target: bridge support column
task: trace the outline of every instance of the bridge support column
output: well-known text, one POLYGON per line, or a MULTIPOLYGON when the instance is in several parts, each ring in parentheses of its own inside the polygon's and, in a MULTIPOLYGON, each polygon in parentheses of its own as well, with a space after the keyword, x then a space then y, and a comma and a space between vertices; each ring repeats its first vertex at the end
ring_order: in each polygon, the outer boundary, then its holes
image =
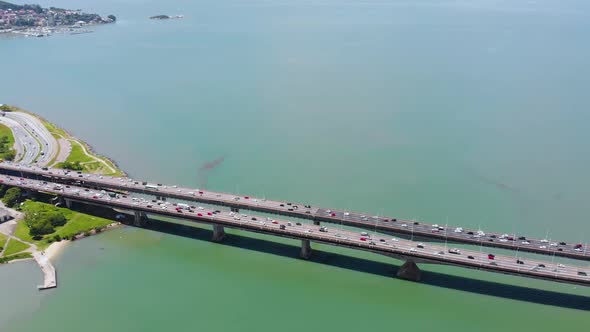
POLYGON ((239 213, 239 209, 234 207, 231 207, 230 210, 232 212, 239 213))
POLYGON ((145 212, 137 211, 135 211, 134 214, 134 225, 138 227, 140 227, 144 226, 146 221, 147 221, 147 216, 145 212))
POLYGON ((312 249, 311 247, 310 240, 303 239, 302 241, 301 239, 301 245, 300 258, 306 259, 306 260, 310 258, 312 253, 312 249))
POLYGON ((224 227, 222 225, 218 225, 214 224, 213 227, 213 234, 212 241, 217 242, 221 242, 225 237, 224 227))
POLYGON ((410 260, 408 260, 401 266, 397 273, 397 275, 399 278, 408 280, 413 281, 420 281, 422 274, 422 272, 416 264, 416 263, 410 260))
POLYGON ((316 220, 314 220, 313 223, 315 225, 320 225, 320 221, 316 220))
POLYGON ((73 208, 72 207, 72 200, 65 198, 64 197, 65 206, 69 209, 73 208))

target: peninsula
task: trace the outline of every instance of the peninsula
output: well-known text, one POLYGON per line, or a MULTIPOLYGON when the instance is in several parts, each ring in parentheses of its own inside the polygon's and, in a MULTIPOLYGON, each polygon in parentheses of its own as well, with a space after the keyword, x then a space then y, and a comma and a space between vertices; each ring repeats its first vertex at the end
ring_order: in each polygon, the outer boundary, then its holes
POLYGON ((53 7, 43 8, 39 5, 32 4, 18 5, 0 0, 0 33, 19 33, 24 35, 41 37, 50 35, 51 33, 66 32, 78 33, 83 26, 101 24, 112 23, 116 21, 116 17, 112 14, 102 18, 99 14, 85 13, 78 9, 72 10, 53 7))

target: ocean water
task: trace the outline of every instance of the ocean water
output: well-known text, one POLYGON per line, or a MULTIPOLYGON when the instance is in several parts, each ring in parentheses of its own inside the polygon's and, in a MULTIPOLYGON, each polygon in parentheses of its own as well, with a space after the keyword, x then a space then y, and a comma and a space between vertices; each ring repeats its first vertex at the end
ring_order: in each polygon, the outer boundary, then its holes
MULTIPOLYGON (((118 16, 117 24, 96 27, 93 34, 0 39, 0 103, 14 104, 40 114, 90 143, 99 152, 112 158, 133 176, 227 191, 450 224, 582 242, 590 240, 588 221, 590 190, 589 122, 590 50, 590 3, 584 1, 234 1, 59 0, 40 3, 118 16), (181 20, 153 21, 146 18, 158 14, 185 15, 181 20), (223 159, 212 171, 199 171, 203 164, 223 159)), ((77 331, 160 331, 165 329, 214 331, 339 330, 415 328, 449 331, 493 331, 502 326, 541 331, 588 326, 589 289, 439 266, 425 266, 425 282, 417 284, 391 278, 399 261, 344 250, 314 246, 324 251, 312 263, 297 260, 297 243, 236 232, 226 245, 212 244, 205 229, 195 239, 128 227, 72 244, 57 261, 59 289, 38 294, 34 287, 41 277, 34 265, 23 263, 0 267, 0 294, 16 302, 0 304, 1 331, 77 331)))

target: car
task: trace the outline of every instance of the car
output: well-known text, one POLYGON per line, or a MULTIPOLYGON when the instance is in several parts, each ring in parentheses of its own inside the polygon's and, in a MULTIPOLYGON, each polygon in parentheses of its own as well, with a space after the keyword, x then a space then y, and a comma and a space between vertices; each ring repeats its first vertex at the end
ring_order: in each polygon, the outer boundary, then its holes
POLYGON ((560 268, 564 268, 566 267, 562 264, 561 264, 556 265, 560 268))
POLYGON ((566 242, 562 242, 564 241, 560 242, 559 241, 559 245, 566 245, 566 242))
POLYGON ((244 196, 244 199, 250 199, 250 197, 248 196, 244 196))
POLYGON ((280 225, 280 229, 283 230, 287 227, 284 225, 280 225))
POLYGON ((524 263, 524 261, 518 259, 517 258, 516 263, 519 264, 523 265, 524 263))
POLYGON ((398 220, 396 218, 392 218, 391 220, 392 222, 396 222, 398 220))
POLYGON ((405 224, 401 224, 401 227, 407 227, 407 224, 403 223, 405 224))
POLYGON ((424 244, 422 243, 418 243, 417 246, 417 248, 422 248, 423 249, 424 248, 424 244))
POLYGON ((385 239, 381 239, 378 241, 382 242, 385 242, 385 239))
POLYGON ((287 226, 292 226, 292 222, 287 222, 287 226))
POLYGON ((367 238, 365 237, 360 237, 360 240, 363 241, 367 241, 367 238))
POLYGON ((468 231, 467 234, 470 235, 474 235, 474 232, 472 231, 468 231))
MULTIPOLYGON (((213 215, 212 212, 207 212, 208 217, 209 216, 212 216, 213 215)), ((191 211, 192 213, 192 210, 191 211)))
POLYGON ((284 204, 280 204, 280 207, 284 207, 285 205, 284 204))
POLYGON ((273 219, 272 224, 279 224, 279 222, 275 220, 274 221, 273 219))
POLYGON ((493 234, 489 236, 492 238, 497 238, 497 236, 493 234))
POLYGON ((370 235, 366 232, 361 232, 360 234, 363 236, 368 236, 370 235))
POLYGON ((375 245, 375 242, 372 241, 368 244, 372 245, 375 245))
POLYGON ((542 249, 547 249, 547 246, 543 245, 538 248, 542 249))
MULTIPOLYGON (((351 214, 347 212, 346 213, 345 211, 344 216, 348 216, 351 214)), ((306 207, 307 207, 307 206, 306 205, 306 207)))
POLYGON ((577 274, 581 276, 587 276, 587 273, 583 271, 578 271, 577 274))
POLYGON ((557 248, 557 252, 558 251, 562 252, 563 250, 563 248, 557 248))
POLYGON ((296 223, 297 226, 301 226, 302 224, 299 222, 296 223))
POLYGON ((539 241, 542 243, 547 243, 550 241, 546 239, 543 239, 539 241))
POLYGON ((491 254, 488 254, 488 259, 490 260, 494 260, 495 259, 495 255, 491 254))
POLYGON ((417 222, 412 223, 415 225, 419 225, 421 223, 417 222))
POLYGON ((455 248, 450 248, 452 249, 448 249, 448 252, 454 254, 460 255, 460 250, 455 248))
POLYGON ((463 232, 463 228, 459 227, 455 228, 454 231, 455 233, 459 233, 463 232))
POLYGON ((468 255, 470 256, 467 256, 468 259, 474 259, 474 256, 468 255))
POLYGON ((544 264, 540 263, 537 265, 539 268, 545 268, 546 266, 544 264))
POLYGON ((333 217, 336 217, 336 213, 331 213, 332 218, 333 217))
POLYGON ((495 266, 499 265, 495 262, 491 262, 488 264, 495 266))
POLYGON ((531 243, 527 241, 522 241, 521 243, 525 245, 529 245, 531 243))
POLYGON ((257 221, 257 218, 256 217, 252 217, 251 220, 253 221, 257 221))
POLYGON ((574 251, 579 252, 583 251, 582 250, 581 248, 574 248, 574 251))
POLYGON ((518 237, 518 240, 526 240, 526 237, 522 236, 518 237))
POLYGON ((321 232, 327 232, 328 231, 326 227, 320 227, 319 230, 321 232))
POLYGON ((581 244, 577 244, 573 247, 576 248, 581 248, 584 246, 581 244))

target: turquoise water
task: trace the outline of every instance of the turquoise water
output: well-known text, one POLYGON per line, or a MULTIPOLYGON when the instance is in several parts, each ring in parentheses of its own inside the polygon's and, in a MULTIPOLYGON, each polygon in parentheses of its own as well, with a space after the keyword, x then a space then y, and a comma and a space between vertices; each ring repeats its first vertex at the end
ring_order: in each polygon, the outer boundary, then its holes
MULTIPOLYGON (((0 102, 15 104, 42 115, 89 142, 99 152, 111 157, 133 176, 341 208, 449 223, 577 241, 587 241, 590 236, 587 220, 590 192, 588 111, 590 6, 586 1, 322 1, 120 1, 67 1, 52 4, 118 16, 117 24, 99 27, 93 34, 0 40, 1 67, 0 102), (225 161, 206 175, 196 173, 201 165, 223 156, 225 161), (184 20, 152 21, 146 17, 161 14, 185 14, 184 20)), ((0 268, 0 293, 19 299, 16 306, 0 305, 2 331, 28 331, 41 328, 51 331, 87 330, 158 331, 165 329, 218 331, 297 330, 310 326, 334 330, 407 328, 449 330, 495 330, 500 326, 541 330, 584 326, 590 322, 587 312, 568 308, 579 298, 563 297, 560 305, 545 305, 535 296, 560 297, 554 293, 530 292, 509 285, 527 286, 547 291, 590 296, 588 289, 443 267, 425 267, 431 276, 421 285, 388 278, 398 261, 361 254, 377 264, 352 262, 367 268, 350 269, 344 258, 321 255, 320 264, 296 260, 297 250, 237 237, 238 245, 216 245, 201 238, 191 239, 136 229, 121 229, 73 244, 57 261, 60 288, 40 295, 33 290, 40 277, 29 262, 0 268)))

